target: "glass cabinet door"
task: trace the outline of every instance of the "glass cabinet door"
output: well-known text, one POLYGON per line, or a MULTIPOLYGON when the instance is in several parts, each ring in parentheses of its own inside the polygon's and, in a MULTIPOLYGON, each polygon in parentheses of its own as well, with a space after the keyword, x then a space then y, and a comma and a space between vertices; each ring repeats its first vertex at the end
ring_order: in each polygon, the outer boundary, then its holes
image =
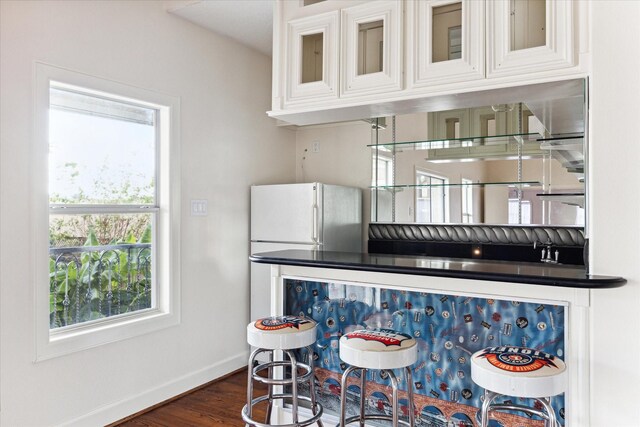
POLYGON ((338 27, 339 11, 332 12, 311 16, 289 21, 287 31, 287 46, 285 87, 286 91, 285 103, 289 105, 307 102, 311 100, 336 99, 338 94, 338 57, 339 53, 338 38, 338 27))
POLYGON ((402 75, 403 23, 402 8, 405 3, 391 0, 370 2, 343 9, 341 16, 341 42, 342 52, 340 97, 346 97, 367 94, 384 93, 403 89, 402 75))
POLYGON ((504 1, 487 1, 487 77, 505 76, 550 70, 574 66, 576 63, 574 42, 577 29, 574 24, 576 9, 575 2, 562 0, 504 0, 504 1))
POLYGON ((484 78, 484 0, 425 0, 407 3, 407 20, 409 27, 407 44, 408 48, 409 64, 414 64, 408 71, 410 87, 420 87, 473 80, 484 78))

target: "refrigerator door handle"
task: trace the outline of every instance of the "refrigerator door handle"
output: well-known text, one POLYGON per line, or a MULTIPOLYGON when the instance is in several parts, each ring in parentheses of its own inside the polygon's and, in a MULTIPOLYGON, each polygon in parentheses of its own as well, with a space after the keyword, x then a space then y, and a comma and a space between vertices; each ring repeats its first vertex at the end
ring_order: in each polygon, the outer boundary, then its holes
POLYGON ((317 243, 318 239, 318 208, 317 204, 314 204, 312 210, 313 214, 312 221, 313 226, 312 227, 312 235, 311 237, 313 242, 317 243))

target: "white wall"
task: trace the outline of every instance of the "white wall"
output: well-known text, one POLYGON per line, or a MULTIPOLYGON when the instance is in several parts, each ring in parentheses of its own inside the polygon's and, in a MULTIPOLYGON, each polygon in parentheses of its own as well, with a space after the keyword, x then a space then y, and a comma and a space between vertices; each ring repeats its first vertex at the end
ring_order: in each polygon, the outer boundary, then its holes
POLYGON ((0 224, 1 228, 0 351, 0 426, 37 426, 70 423, 81 425, 104 425, 246 364, 245 327, 249 316, 248 271, 249 185, 255 183, 295 182, 295 135, 290 131, 278 128, 265 114, 271 103, 271 59, 167 13, 163 2, 147 1, 108 2, 24 1, 1 1, 0 5, 1 179, 0 224), (33 292, 29 218, 29 148, 31 135, 35 60, 120 82, 181 97, 182 186, 182 323, 177 327, 35 364, 33 292), (209 199, 209 217, 189 216, 189 199, 209 199))
POLYGON ((367 229, 366 225, 370 220, 370 194, 369 187, 371 183, 371 149, 367 146, 371 139, 371 126, 365 122, 351 122, 299 128, 295 133, 296 137, 296 176, 297 182, 320 182, 328 184, 343 185, 361 188, 363 197, 363 248, 366 249, 367 229), (315 141, 319 151, 313 152, 313 146, 315 141))
POLYGON ((640 57, 638 49, 640 42, 640 1, 595 1, 590 3, 592 10, 592 75, 590 88, 591 128, 590 155, 591 187, 590 191, 592 271, 597 274, 621 275, 629 281, 622 289, 592 291, 592 369, 591 394, 592 427, 637 426, 640 421, 640 406, 637 401, 640 394, 640 332, 638 318, 640 303, 640 198, 638 187, 640 180, 640 147, 636 135, 640 121, 638 105, 640 98, 640 57))

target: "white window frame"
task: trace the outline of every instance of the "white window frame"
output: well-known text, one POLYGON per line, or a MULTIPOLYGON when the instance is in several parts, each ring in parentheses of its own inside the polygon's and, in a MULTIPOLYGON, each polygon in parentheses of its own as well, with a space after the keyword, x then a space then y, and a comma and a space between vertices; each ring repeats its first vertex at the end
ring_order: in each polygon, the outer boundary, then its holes
POLYGON ((426 169, 419 168, 415 168, 414 174, 414 178, 417 187, 414 190, 414 202, 415 206, 414 213, 414 221, 418 222, 418 197, 420 189, 417 186, 419 184, 418 179, 419 174, 426 175, 432 178, 443 180, 443 221, 437 223, 431 222, 427 222, 427 224, 444 224, 450 222, 449 189, 449 180, 446 176, 440 175, 426 169))
POLYGON ((32 272, 35 300, 35 361, 45 360, 93 347, 130 338, 180 324, 180 131, 179 126, 180 100, 176 97, 36 62, 35 67, 34 132, 31 155, 32 223, 32 258, 35 262, 32 272), (119 316, 83 323, 59 330, 50 330, 49 313, 49 211, 48 180, 49 94, 51 81, 81 88, 84 92, 117 100, 134 100, 138 104, 158 110, 159 136, 158 140, 157 201, 158 207, 156 231, 154 238, 156 285, 156 304, 154 308, 119 316))
POLYGON ((474 209, 473 200, 473 190, 474 192, 473 182, 471 179, 461 178, 461 199, 462 197, 461 206, 461 217, 462 223, 474 223, 474 217, 473 213, 474 209))
POLYGON ((389 186, 393 185, 393 161, 392 157, 381 154, 379 150, 376 156, 375 148, 372 157, 372 186, 377 187, 381 187, 389 186), (380 169, 380 162, 384 162, 386 165, 386 173, 384 177, 378 176, 376 178, 376 173, 379 173, 380 169))
POLYGON ((521 200, 522 216, 522 222, 519 222, 517 216, 517 209, 512 215, 511 207, 514 206, 517 208, 518 200, 517 198, 509 198, 508 201, 508 224, 523 225, 532 225, 531 218, 533 213, 532 210, 531 200, 521 200))

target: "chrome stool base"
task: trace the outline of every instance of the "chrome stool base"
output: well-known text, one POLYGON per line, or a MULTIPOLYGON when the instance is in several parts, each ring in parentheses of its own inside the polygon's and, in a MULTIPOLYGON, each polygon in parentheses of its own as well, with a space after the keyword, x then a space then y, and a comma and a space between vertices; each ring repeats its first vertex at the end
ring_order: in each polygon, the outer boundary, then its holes
POLYGON ((392 370, 388 369, 382 369, 381 372, 386 372, 391 380, 392 388, 392 415, 367 414, 365 410, 366 394, 366 372, 369 369, 355 366, 350 366, 345 371, 342 377, 341 386, 341 404, 340 423, 335 427, 343 427, 358 421, 360 426, 364 426, 365 421, 370 420, 391 421, 393 427, 400 425, 411 427, 415 427, 415 418, 414 399, 412 385, 412 373, 409 367, 402 368, 406 373, 406 378, 408 386, 407 397, 409 405, 409 421, 400 420, 398 413, 398 381, 392 370), (357 370, 361 372, 360 399, 360 414, 346 418, 346 392, 348 385, 348 375, 357 370))
MULTIPOLYGON (((351 423, 370 420, 379 421, 392 421, 393 423, 391 416, 383 415, 370 414, 366 414, 364 420, 358 415, 350 417, 345 420, 344 426, 350 425, 351 423)), ((406 421, 402 420, 398 420, 397 425, 401 425, 407 427, 412 427, 410 423, 406 421)), ((339 423, 336 427, 340 427, 339 423)))
POLYGON ((272 427, 276 425, 269 424, 273 408, 273 402, 277 400, 285 401, 287 399, 291 400, 293 422, 289 424, 277 424, 278 427, 304 427, 316 423, 319 427, 323 427, 321 419, 323 408, 315 399, 315 388, 313 374, 313 349, 310 346, 306 347, 308 354, 308 364, 298 362, 292 351, 288 350, 281 350, 290 360, 274 361, 274 350, 258 348, 251 353, 248 365, 247 403, 241 411, 243 421, 252 427, 272 427), (255 405, 264 401, 268 402, 266 417, 264 424, 252 418, 252 410, 255 405), (299 421, 298 410, 298 405, 300 401, 309 402, 313 416, 299 421), (253 398, 253 380, 268 385, 268 394, 253 398), (273 377, 274 368, 283 368, 291 367, 291 377, 278 379, 273 377), (298 396, 298 384, 309 382, 310 397, 298 396), (257 355, 264 352, 270 353, 270 361, 254 366, 257 355), (291 393, 274 393, 273 386, 291 386, 291 393), (269 370, 266 378, 258 373, 264 370, 269 370), (297 374, 299 369, 305 371, 301 375, 297 374))
POLYGON ((490 413, 493 411, 501 411, 505 410, 516 411, 531 415, 537 416, 543 419, 545 427, 561 427, 557 420, 555 414, 550 402, 550 398, 534 398, 534 400, 540 402, 544 410, 539 410, 528 406, 516 404, 494 404, 493 401, 497 398, 506 396, 502 394, 493 392, 489 390, 485 390, 484 399, 481 409, 476 414, 476 421, 480 427, 488 427, 490 413))

